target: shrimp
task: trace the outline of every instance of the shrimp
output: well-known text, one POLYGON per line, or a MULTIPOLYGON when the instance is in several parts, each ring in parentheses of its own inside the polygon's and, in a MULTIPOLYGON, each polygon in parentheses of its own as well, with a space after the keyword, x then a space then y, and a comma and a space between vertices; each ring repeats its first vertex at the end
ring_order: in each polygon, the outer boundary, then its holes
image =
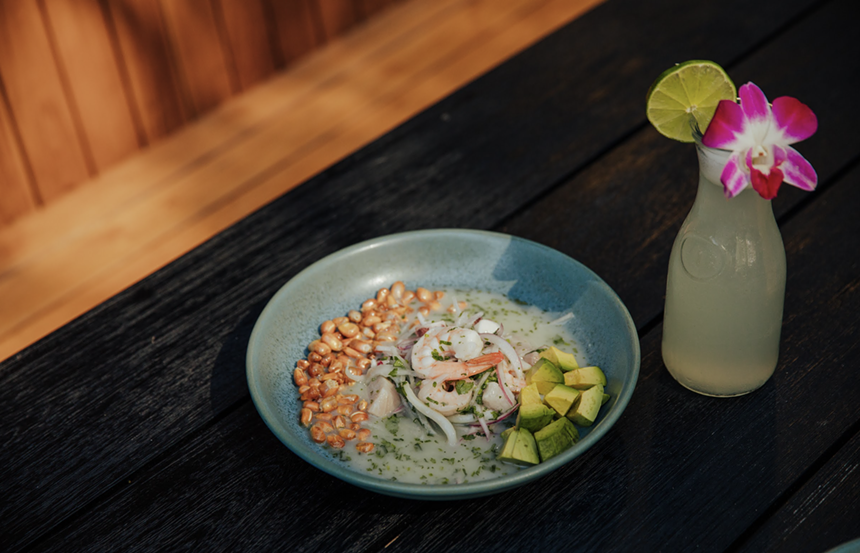
POLYGON ((471 389, 463 393, 459 393, 454 385, 449 382, 444 382, 432 380, 424 380, 416 396, 430 408, 444 416, 450 416, 455 414, 460 410, 468 406, 472 398, 473 390, 471 389))
POLYGON ((505 360, 504 354, 498 352, 482 355, 483 341, 478 333, 470 329, 458 328, 449 329, 444 323, 434 323, 430 328, 414 345, 412 355, 412 368, 422 379, 438 381, 460 380, 475 375, 505 360))

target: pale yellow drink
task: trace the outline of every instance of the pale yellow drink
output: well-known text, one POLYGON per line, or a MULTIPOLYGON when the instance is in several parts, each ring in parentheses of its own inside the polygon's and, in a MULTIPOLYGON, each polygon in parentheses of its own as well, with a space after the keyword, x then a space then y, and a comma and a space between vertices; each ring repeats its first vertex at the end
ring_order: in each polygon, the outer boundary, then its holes
POLYGON ((674 378, 685 387, 702 394, 714 396, 734 396, 748 393, 758 388, 770 378, 777 364, 785 288, 785 251, 770 203, 750 188, 731 199, 725 198, 718 176, 730 152, 707 148, 697 144, 700 167, 699 186, 695 202, 676 239, 670 256, 663 333, 662 353, 665 365, 674 378))

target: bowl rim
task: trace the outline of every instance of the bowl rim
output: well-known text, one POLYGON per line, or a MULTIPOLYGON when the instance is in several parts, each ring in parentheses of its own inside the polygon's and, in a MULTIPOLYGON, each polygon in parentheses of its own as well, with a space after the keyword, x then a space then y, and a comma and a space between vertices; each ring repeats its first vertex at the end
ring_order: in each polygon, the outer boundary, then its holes
POLYGON ((519 486, 542 477, 583 454, 612 428, 628 405, 638 380, 641 361, 641 352, 637 329, 628 310, 614 290, 593 271, 580 262, 552 248, 530 240, 498 232, 466 229, 429 229, 390 234, 363 241, 329 254, 306 267, 284 283, 270 299, 256 321, 248 342, 246 354, 246 376, 252 400, 259 414, 267 426, 288 449, 310 464, 332 476, 362 488, 386 495, 404 498, 432 500, 463 499, 499 493, 519 486), (399 482, 364 474, 341 465, 295 440, 278 423, 277 411, 266 402, 256 365, 256 345, 264 331, 266 320, 273 316, 281 299, 310 275, 337 263, 344 258, 386 245, 419 239, 464 236, 476 239, 514 241, 531 248, 536 248, 553 257, 560 256, 561 261, 575 264, 592 279, 605 288, 606 297, 614 303, 624 318, 633 360, 629 378, 625 379, 613 406, 583 439, 565 452, 545 462, 497 478, 455 485, 430 485, 399 482))

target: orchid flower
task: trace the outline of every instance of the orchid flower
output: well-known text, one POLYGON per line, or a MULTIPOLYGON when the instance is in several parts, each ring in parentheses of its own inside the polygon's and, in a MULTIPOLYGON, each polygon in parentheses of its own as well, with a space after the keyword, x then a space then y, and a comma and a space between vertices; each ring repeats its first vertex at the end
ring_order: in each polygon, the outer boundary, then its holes
POLYGON ((790 145, 810 137, 817 129, 817 118, 809 107, 794 98, 788 97, 777 97, 770 106, 766 97, 759 87, 750 82, 739 89, 740 105, 730 100, 721 100, 701 142, 706 146, 733 151, 720 176, 727 199, 733 197, 750 185, 765 199, 773 199, 783 181, 804 190, 811 191, 817 186, 817 175, 809 162, 790 145))

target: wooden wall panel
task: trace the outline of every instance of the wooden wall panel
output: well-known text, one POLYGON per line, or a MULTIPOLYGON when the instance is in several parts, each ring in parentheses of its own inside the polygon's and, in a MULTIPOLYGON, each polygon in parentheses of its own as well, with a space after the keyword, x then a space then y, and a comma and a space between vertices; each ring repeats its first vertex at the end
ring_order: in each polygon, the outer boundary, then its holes
POLYGON ((187 94, 195 116, 202 114, 214 108, 239 90, 239 85, 236 81, 234 68, 227 62, 210 0, 162 0, 161 4, 183 86, 183 90, 187 94))
POLYGON ((363 18, 367 18, 384 9, 390 5, 395 3, 398 0, 358 0, 358 6, 363 18))
POLYGON ((361 20, 362 14, 358 5, 359 0, 316 0, 316 4, 326 39, 330 40, 342 34, 361 20))
POLYGON ((272 47, 276 45, 275 37, 269 35, 275 28, 267 23, 263 0, 216 0, 214 5, 216 16, 220 15, 227 41, 226 48, 232 55, 240 88, 244 90, 270 76, 276 70, 272 47))
POLYGON ((120 74, 116 56, 102 8, 98 0, 50 0, 43 3, 49 32, 53 34, 58 59, 66 74, 74 103, 77 107, 87 144, 97 171, 101 171, 135 151, 142 145, 138 137, 143 135, 143 128, 136 128, 132 116, 129 99, 120 74))
POLYGON ((0 227, 52 200, 172 132, 344 32, 398 0, 0 0, 0 227))
POLYGON ((265 0, 274 20, 277 33, 277 42, 280 47, 281 60, 276 59, 276 67, 283 67, 322 44, 325 40, 322 27, 315 6, 310 2, 314 0, 265 0))
POLYGON ((7 108, 1 80, 0 81, 0 228, 19 217, 33 211, 36 205, 35 199, 32 193, 24 159, 23 159, 7 108))
POLYGON ((181 100, 178 80, 169 49, 163 19, 158 0, 107 0, 110 21, 116 32, 122 57, 121 64, 129 82, 133 99, 131 110, 143 127, 146 141, 151 142, 179 128, 187 119, 186 109, 181 100))
POLYGON ((1 0, 0 5, 0 70, 8 102, 30 162, 40 198, 49 201, 59 196, 90 176, 79 134, 62 82, 39 6, 32 0, 1 0))

